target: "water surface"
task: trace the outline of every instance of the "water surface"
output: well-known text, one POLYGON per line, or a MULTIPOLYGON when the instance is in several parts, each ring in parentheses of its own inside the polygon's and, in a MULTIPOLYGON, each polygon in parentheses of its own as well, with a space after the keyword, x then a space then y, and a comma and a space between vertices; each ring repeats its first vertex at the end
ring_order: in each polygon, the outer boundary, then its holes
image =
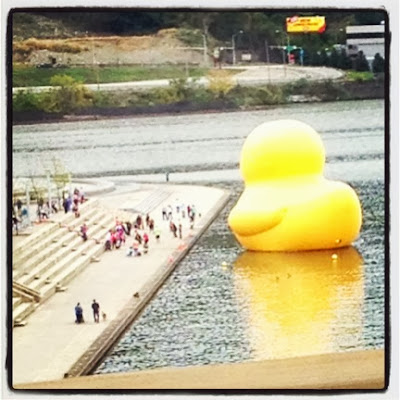
POLYGON ((120 175, 133 175, 137 181, 165 182, 165 171, 171 171, 170 182, 200 183, 222 187, 232 191, 232 198, 224 210, 169 278, 143 312, 97 369, 95 373, 105 373, 138 370, 166 366, 183 366, 277 358, 384 347, 384 281, 385 263, 384 240, 384 102, 379 100, 282 106, 260 111, 212 114, 179 115, 22 126, 15 127, 13 137, 13 159, 14 175, 20 176, 42 171, 50 164, 53 157, 60 159, 75 176, 105 176, 117 182, 120 175), (349 182, 358 194, 363 206, 363 224, 361 234, 352 248, 337 251, 338 259, 334 262, 330 251, 298 255, 284 254, 275 255, 243 252, 226 225, 227 216, 243 189, 238 164, 241 147, 245 138, 254 127, 263 122, 283 118, 295 118, 310 124, 320 133, 326 149, 327 162, 325 170, 326 177, 349 182))

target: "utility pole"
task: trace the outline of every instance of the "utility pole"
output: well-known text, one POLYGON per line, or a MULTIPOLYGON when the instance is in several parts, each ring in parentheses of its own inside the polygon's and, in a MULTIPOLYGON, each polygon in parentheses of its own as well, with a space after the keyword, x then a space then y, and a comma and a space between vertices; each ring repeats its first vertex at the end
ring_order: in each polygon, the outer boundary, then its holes
POLYGON ((202 34, 203 38, 203 56, 204 64, 207 68, 208 64, 208 59, 207 52, 208 54, 207 43, 207 38, 206 34, 202 34))
POLYGON ((266 60, 267 64, 268 78, 268 82, 271 83, 270 67, 270 63, 269 50, 268 42, 269 41, 265 40, 265 44, 266 60))
MULTIPOLYGON (((284 45, 284 39, 282 35, 280 40, 281 44, 282 52, 282 57, 284 72, 284 77, 286 77, 286 61, 284 45)), ((276 35, 277 34, 279 34, 282 32, 279 30, 275 30, 276 35)))
POLYGON ((235 37, 240 34, 243 34, 243 30, 240 30, 240 31, 232 35, 232 56, 233 56, 232 60, 232 64, 235 65, 236 65, 236 52, 235 37))

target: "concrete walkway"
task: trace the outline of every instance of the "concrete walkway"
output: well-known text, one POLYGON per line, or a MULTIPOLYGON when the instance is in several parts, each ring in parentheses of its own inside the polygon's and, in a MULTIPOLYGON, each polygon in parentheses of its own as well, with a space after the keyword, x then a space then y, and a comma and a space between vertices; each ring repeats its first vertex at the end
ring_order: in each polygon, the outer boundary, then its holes
POLYGON ((283 83, 294 82, 300 79, 304 79, 308 81, 314 81, 333 80, 342 78, 345 74, 342 70, 326 67, 316 67, 292 65, 281 65, 271 64, 269 65, 261 65, 247 68, 246 70, 234 76, 236 84, 243 86, 254 86, 272 83, 283 83))
MULTIPOLYGON (((322 80, 337 79, 344 76, 343 71, 337 69, 326 67, 314 67, 293 65, 271 64, 249 66, 243 65, 235 67, 225 67, 222 69, 238 69, 245 70, 232 78, 238 84, 244 86, 251 86, 263 84, 295 81, 302 78, 309 80, 322 80)), ((152 80, 125 82, 90 84, 84 85, 89 89, 95 91, 138 90, 147 90, 155 88, 169 87, 171 79, 159 79, 157 80, 152 80)), ((39 87, 17 87, 13 88, 13 93, 29 90, 35 93, 49 90, 54 87, 48 86, 41 86, 39 87)), ((195 82, 196 85, 205 86, 209 84, 208 77, 201 77, 196 79, 188 78, 188 82, 195 82)))
MULTIPOLYGON (((99 262, 90 264, 79 276, 72 281, 65 292, 57 293, 31 315, 26 326, 13 329, 13 347, 12 351, 13 383, 37 382, 62 378, 85 352, 119 317, 136 292, 141 297, 159 278, 161 270, 182 252, 216 215, 216 206, 221 207, 221 203, 227 199, 227 193, 217 188, 176 185, 162 185, 163 189, 170 192, 168 198, 164 195, 156 200, 161 186, 149 185, 134 185, 133 189, 123 188, 99 197, 100 202, 109 207, 124 209, 134 209, 137 205, 146 203, 146 199, 151 200, 154 207, 150 214, 162 234, 159 244, 151 234, 149 253, 140 257, 126 257, 126 250, 134 239, 128 236, 127 244, 123 248, 104 253, 99 262), (187 204, 194 204, 201 218, 197 218, 194 229, 190 230, 188 218, 182 219, 183 231, 183 239, 174 238, 170 231, 168 222, 162 220, 161 208, 170 204, 175 208, 177 202, 187 204), (101 310, 107 314, 107 318, 99 323, 94 323, 91 311, 91 303, 94 298, 100 303, 101 310), (74 307, 79 301, 84 309, 85 324, 75 325, 74 307)), ((178 219, 174 211, 174 221, 178 219)))

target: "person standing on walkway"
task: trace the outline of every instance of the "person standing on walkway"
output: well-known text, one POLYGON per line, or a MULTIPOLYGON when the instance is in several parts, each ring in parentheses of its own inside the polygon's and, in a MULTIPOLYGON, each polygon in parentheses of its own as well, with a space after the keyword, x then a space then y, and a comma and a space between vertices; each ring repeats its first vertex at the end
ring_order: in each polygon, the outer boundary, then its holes
POLYGON ((178 229, 179 234, 179 238, 182 239, 182 224, 183 223, 179 222, 178 229))
POLYGON ((65 213, 68 213, 71 204, 70 197, 65 197, 67 198, 64 198, 63 202, 63 206, 65 213))
POLYGON ((173 221, 170 221, 170 229, 173 234, 173 235, 176 239, 177 235, 177 228, 175 224, 174 225, 173 221))
POLYGON ((172 206, 170 205, 168 205, 168 220, 172 220, 173 214, 172 206))
POLYGON ((154 229, 154 220, 151 218, 149 222, 149 231, 153 231, 154 229))
POLYGON ((83 314, 83 310, 79 302, 78 302, 75 308, 75 314, 76 318, 75 323, 83 323, 84 321, 83 314))
POLYGON ((94 320, 94 322, 98 323, 99 321, 99 313, 100 307, 99 302, 98 304, 94 298, 92 305, 94 320))
POLYGON ((215 47, 213 51, 213 54, 214 68, 218 68, 217 67, 221 68, 221 56, 220 49, 219 47, 215 47))

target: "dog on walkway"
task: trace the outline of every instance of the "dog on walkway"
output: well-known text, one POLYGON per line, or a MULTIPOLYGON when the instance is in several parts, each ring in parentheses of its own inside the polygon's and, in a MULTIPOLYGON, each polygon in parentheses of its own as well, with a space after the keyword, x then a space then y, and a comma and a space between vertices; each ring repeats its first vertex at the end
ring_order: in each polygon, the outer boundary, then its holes
POLYGON ((104 312, 102 312, 102 317, 103 321, 106 321, 107 317, 107 314, 104 312))

